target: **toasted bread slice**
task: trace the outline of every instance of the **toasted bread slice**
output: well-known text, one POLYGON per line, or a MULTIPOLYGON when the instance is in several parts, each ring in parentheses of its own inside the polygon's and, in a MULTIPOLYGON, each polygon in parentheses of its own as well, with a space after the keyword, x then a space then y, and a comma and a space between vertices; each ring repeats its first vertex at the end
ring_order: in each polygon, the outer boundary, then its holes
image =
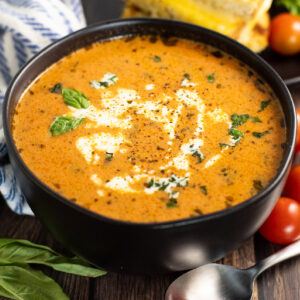
MULTIPOLYGON (((264 49, 267 45, 268 31, 270 20, 267 10, 269 9, 269 0, 263 1, 263 5, 256 9, 254 14, 254 8, 252 8, 252 14, 250 14, 251 10, 249 9, 248 13, 244 13, 245 9, 240 8, 240 10, 237 9, 233 10, 235 17, 230 16, 236 21, 231 20, 230 26, 226 26, 224 21, 228 16, 225 17, 225 13, 220 19, 219 13, 216 13, 213 18, 206 20, 207 14, 200 19, 198 10, 197 13, 193 12, 194 19, 191 14, 188 18, 184 18, 185 14, 182 14, 178 17, 171 13, 174 9, 174 7, 165 7, 162 9, 157 9, 156 5, 149 7, 145 4, 156 3, 156 0, 126 0, 131 3, 135 2, 139 3, 139 6, 133 5, 132 4, 126 5, 122 16, 126 18, 133 17, 158 17, 176 19, 196 24, 216 30, 233 38, 244 44, 254 51, 258 52, 264 49), (244 19, 235 15, 242 14, 244 19), (247 17, 248 21, 245 20, 247 17)), ((245 2, 258 3, 256 0, 245 0, 240 2, 245 2)), ((159 2, 176 2, 169 0, 163 0, 159 2)), ((222 1, 214 1, 215 6, 217 2, 224 2, 222 1)), ((179 0, 183 2, 187 0, 179 0)), ((202 2, 198 0, 197 2, 202 2)), ((229 1, 224 1, 225 3, 229 1)))

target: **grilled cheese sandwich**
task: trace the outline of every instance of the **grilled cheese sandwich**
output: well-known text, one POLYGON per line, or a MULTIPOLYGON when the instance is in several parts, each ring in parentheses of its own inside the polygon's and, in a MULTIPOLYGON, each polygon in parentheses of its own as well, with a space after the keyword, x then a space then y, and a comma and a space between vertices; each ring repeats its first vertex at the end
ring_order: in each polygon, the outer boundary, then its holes
POLYGON ((145 17, 168 18, 193 23, 217 31, 230 37, 244 44, 253 50, 259 52, 267 46, 268 29, 270 20, 267 12, 271 5, 272 0, 216 0, 130 0, 126 0, 126 5, 123 13, 123 17, 145 17))

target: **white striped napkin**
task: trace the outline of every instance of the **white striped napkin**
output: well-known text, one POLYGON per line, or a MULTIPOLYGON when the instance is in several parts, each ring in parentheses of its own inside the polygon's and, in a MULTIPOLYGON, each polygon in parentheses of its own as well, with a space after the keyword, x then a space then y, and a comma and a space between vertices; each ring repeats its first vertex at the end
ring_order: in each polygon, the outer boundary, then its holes
MULTIPOLYGON (((0 3, 0 111, 1 113, 4 95, 7 87, 13 77, 29 58, 33 56, 50 43, 68 34, 85 26, 85 20, 80 0, 1 0, 0 3)), ((1 116, 0 119, 0 191, 10 208, 16 213, 33 215, 16 181, 10 164, 6 156, 7 153, 3 133, 1 116)))

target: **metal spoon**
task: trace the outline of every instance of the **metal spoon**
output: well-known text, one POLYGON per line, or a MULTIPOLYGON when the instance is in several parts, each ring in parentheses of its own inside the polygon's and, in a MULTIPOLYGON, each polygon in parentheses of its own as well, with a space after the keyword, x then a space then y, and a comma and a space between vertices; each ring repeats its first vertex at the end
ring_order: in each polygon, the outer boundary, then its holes
POLYGON ((232 267, 219 264, 207 264, 186 273, 175 280, 169 287, 166 293, 165 300, 250 300, 252 297, 254 281, 261 273, 270 267, 280 262, 300 254, 300 240, 279 251, 265 259, 259 262, 255 265, 247 269, 237 269, 232 267))

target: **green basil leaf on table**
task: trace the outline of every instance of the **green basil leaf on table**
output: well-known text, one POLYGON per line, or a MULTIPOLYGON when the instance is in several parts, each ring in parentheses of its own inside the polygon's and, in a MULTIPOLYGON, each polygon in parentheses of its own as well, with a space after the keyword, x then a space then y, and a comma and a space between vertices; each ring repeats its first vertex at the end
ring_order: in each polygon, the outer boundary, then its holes
POLYGON ((32 243, 26 240, 4 239, 0 239, 0 269, 3 264, 5 265, 22 263, 31 264, 39 264, 51 267, 55 270, 72 274, 83 276, 96 277, 101 276, 106 274, 106 272, 92 267, 87 263, 78 257, 74 257, 70 258, 62 255, 53 250, 49 247, 32 243))
POLYGON ((89 101, 84 94, 75 89, 71 89, 63 88, 62 91, 62 95, 65 103, 69 106, 71 106, 75 108, 80 109, 82 108, 85 109, 89 107, 89 101))
POLYGON ((69 298, 63 291, 61 287, 51 278, 47 276, 40 271, 34 270, 29 267, 23 267, 16 265, 9 265, 5 266, 0 266, 0 295, 11 299, 24 300, 68 300, 69 298))
POLYGON ((49 129, 53 137, 54 136, 59 135, 74 129, 83 123, 85 119, 83 118, 79 118, 63 116, 58 116, 52 123, 49 129))

